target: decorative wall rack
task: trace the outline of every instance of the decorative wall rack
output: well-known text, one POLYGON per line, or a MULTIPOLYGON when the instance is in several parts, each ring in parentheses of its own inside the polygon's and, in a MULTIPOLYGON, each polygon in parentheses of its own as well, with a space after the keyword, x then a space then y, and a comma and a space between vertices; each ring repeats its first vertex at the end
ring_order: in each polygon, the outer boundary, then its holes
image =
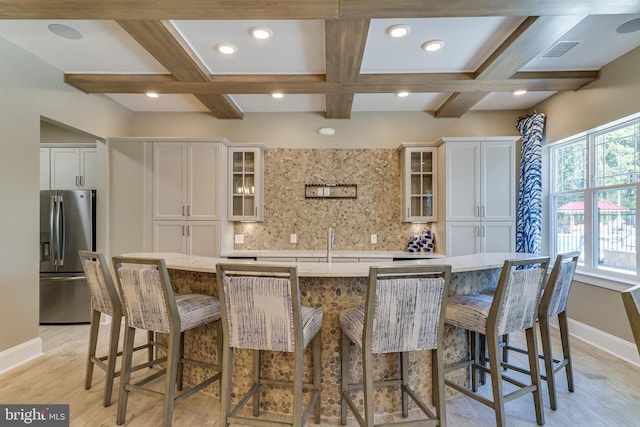
POLYGON ((357 199, 357 184, 305 184, 305 199, 357 199))

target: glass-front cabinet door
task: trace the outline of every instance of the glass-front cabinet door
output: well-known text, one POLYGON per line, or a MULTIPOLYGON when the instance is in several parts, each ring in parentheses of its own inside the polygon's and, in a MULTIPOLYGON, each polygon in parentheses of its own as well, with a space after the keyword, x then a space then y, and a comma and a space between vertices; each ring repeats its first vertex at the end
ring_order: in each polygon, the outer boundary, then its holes
POLYGON ((260 146, 253 146, 251 147, 230 147, 229 152, 229 183, 230 187, 228 191, 229 197, 228 209, 229 220, 236 221, 259 221, 263 220, 263 157, 264 149, 260 146))
POLYGON ((437 150, 435 146, 428 146, 420 144, 402 144, 402 188, 403 194, 402 221, 420 223, 433 222, 437 220, 437 184, 437 150))

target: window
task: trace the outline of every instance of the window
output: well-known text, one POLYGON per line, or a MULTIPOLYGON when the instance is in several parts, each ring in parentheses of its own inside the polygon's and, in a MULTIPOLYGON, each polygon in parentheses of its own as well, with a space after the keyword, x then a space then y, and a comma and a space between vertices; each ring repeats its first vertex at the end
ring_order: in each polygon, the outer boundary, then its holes
POLYGON ((580 271, 636 279, 640 277, 637 267, 638 257, 636 246, 639 237, 636 225, 637 193, 640 183, 640 114, 624 120, 611 124, 555 144, 550 148, 551 180, 550 198, 552 231, 551 240, 554 253, 559 253, 577 250, 581 252, 580 271))

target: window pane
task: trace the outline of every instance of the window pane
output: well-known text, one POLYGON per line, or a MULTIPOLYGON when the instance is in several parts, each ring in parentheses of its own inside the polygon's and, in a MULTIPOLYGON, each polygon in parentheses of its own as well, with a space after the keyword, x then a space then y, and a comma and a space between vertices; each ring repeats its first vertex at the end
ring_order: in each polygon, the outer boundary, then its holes
POLYGON ((586 147, 586 140, 582 139, 572 143, 565 145, 554 150, 554 169, 555 173, 554 182, 555 186, 554 191, 559 192, 577 190, 585 188, 586 147))
POLYGON ((597 208, 595 216, 595 242, 598 256, 597 263, 598 268, 613 270, 627 273, 636 271, 636 194, 635 187, 629 187, 620 189, 596 192, 597 208))
POLYGON ((639 169, 638 165, 640 161, 639 152, 639 124, 628 125, 599 134, 594 136, 595 152, 594 157, 596 185, 597 187, 638 182, 639 174, 639 169))
POLYGON ((556 231, 556 253, 562 253, 572 251, 581 251, 580 261, 583 261, 584 251, 584 196, 582 192, 577 194, 555 196, 554 201, 556 220, 555 219, 556 231))

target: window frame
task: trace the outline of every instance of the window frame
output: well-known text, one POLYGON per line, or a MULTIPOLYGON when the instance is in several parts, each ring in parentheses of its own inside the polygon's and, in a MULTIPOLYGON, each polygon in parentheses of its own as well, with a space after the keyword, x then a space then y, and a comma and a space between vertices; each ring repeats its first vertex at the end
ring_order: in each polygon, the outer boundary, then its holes
POLYGON ((640 239, 640 228, 636 226, 635 235, 636 242, 635 261, 635 272, 626 272, 604 268, 599 265, 596 255, 596 237, 600 236, 597 231, 598 225, 593 206, 596 202, 596 196, 603 191, 609 191, 632 187, 635 191, 636 225, 638 211, 640 204, 638 198, 640 187, 640 181, 637 170, 635 182, 595 186, 599 183, 596 174, 596 138, 604 133, 611 132, 630 125, 640 126, 640 112, 615 121, 547 145, 549 158, 548 189, 548 200, 549 230, 548 234, 550 251, 554 256, 558 253, 556 233, 557 229, 557 210, 556 201, 558 197, 576 195, 582 195, 584 206, 584 225, 583 233, 584 239, 582 255, 576 273, 576 279, 587 283, 612 289, 621 290, 631 285, 640 282, 640 253, 637 248, 637 243, 640 239), (556 191, 557 167, 557 154, 559 149, 585 140, 585 175, 583 188, 575 188, 568 190, 556 191))

